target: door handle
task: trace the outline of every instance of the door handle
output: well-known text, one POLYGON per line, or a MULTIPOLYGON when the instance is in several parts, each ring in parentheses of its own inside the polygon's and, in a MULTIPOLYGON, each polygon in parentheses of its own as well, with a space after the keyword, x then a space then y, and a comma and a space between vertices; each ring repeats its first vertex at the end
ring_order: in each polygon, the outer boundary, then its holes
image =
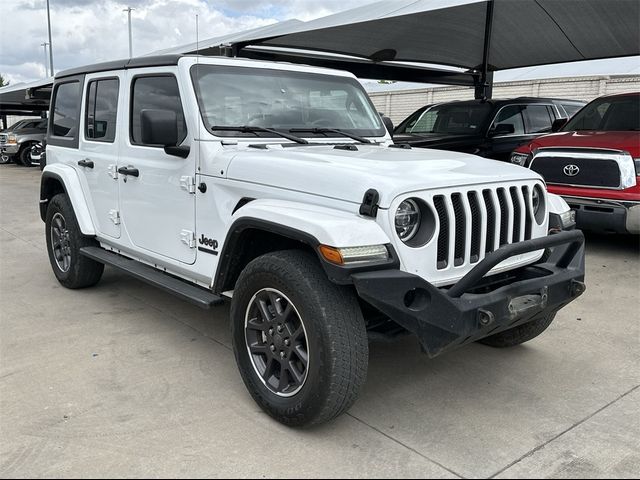
POLYGON ((139 177, 139 170, 133 166, 129 165, 130 166, 122 167, 118 168, 118 173, 122 174, 123 175, 130 176, 139 177))
POLYGON ((90 160, 85 158, 86 159, 81 160, 77 162, 79 166, 89 168, 94 168, 94 162, 90 160))

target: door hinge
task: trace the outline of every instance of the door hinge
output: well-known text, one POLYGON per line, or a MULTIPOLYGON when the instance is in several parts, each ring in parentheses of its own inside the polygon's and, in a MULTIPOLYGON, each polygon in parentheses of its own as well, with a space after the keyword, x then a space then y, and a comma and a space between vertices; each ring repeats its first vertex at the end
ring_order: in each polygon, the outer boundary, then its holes
POLYGON ((118 178, 117 165, 113 164, 110 164, 108 167, 108 173, 113 179, 117 179, 118 178))
POLYGON ((109 216, 114 225, 119 225, 120 223, 120 215, 118 210, 113 209, 109 211, 109 216))
POLYGON ((191 194, 195 194, 196 188, 195 178, 191 176, 182 176, 180 179, 180 187, 185 190, 189 192, 191 194))
POLYGON ((192 231, 186 230, 182 230, 180 234, 181 239, 182 243, 186 244, 189 248, 195 248, 196 246, 196 242, 195 233, 192 231))

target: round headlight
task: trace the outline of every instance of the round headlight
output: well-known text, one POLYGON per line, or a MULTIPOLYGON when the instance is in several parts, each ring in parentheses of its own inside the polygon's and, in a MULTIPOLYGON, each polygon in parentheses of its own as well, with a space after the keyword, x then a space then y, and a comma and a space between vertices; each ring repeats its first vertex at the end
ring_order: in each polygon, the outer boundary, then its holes
POLYGON ((395 220, 395 227, 397 234, 402 241, 406 242, 412 239, 418 231, 420 226, 421 216, 420 209, 415 201, 411 199, 409 199, 402 202, 396 211, 395 220))
POLYGON ((544 220, 545 206, 545 202, 544 191, 540 185, 535 185, 532 192, 532 200, 533 214, 538 224, 542 224, 544 220))

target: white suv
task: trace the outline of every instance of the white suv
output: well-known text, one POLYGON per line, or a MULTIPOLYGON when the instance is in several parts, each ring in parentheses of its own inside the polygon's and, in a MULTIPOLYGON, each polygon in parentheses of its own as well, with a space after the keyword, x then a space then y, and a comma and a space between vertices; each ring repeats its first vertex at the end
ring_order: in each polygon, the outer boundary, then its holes
POLYGON ((529 169, 458 153, 395 146, 370 100, 352 74, 310 67, 224 58, 161 56, 102 64, 59 73, 55 80, 47 141, 47 163, 41 184, 41 215, 46 224, 46 241, 53 271, 61 284, 71 289, 97 284, 106 263, 204 308, 230 301, 233 345, 240 372, 251 395, 266 412, 287 425, 308 425, 333 419, 352 405, 366 377, 369 338, 391 337, 412 332, 430 357, 475 340, 499 348, 531 340, 548 327, 557 311, 584 291, 584 254, 582 233, 572 229, 572 214, 563 200, 547 193, 542 179, 529 169))

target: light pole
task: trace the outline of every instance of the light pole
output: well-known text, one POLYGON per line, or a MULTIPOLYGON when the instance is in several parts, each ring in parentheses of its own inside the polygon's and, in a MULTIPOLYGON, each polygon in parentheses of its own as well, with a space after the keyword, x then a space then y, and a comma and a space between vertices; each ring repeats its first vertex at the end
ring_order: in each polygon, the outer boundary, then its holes
POLYGON ((130 7, 127 8, 122 10, 128 12, 128 25, 129 45, 129 58, 132 58, 133 55, 132 50, 132 30, 131 17, 131 13, 134 9, 130 7))
POLYGON ((52 47, 52 35, 51 28, 50 11, 49 0, 47 0, 47 19, 48 23, 49 51, 49 60, 50 72, 51 76, 54 76, 54 69, 52 47))
POLYGON ((43 46, 44 50, 45 60, 44 64, 45 68, 45 78, 47 75, 48 66, 47 63, 47 46, 50 44, 47 42, 45 42, 40 45, 43 46))

